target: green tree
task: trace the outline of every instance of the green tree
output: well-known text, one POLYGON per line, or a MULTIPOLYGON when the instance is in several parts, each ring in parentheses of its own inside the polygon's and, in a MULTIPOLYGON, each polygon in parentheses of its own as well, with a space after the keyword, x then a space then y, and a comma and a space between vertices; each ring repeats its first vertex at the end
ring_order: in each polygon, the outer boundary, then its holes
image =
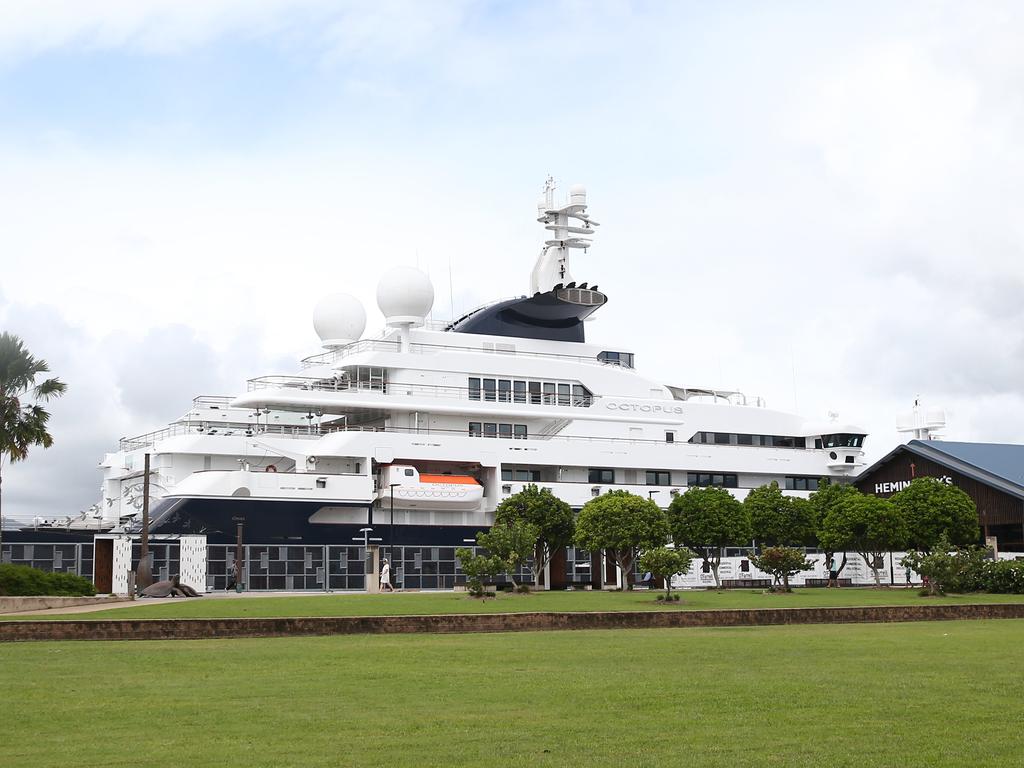
POLYGON ((471 549, 467 547, 456 549, 456 553, 461 569, 466 576, 468 590, 471 595, 481 597, 485 595, 483 580, 488 577, 492 577, 503 572, 504 566, 500 559, 492 555, 478 555, 471 549))
POLYGON ((848 559, 846 550, 841 552, 842 557, 835 570, 837 579, 834 584, 831 580, 831 566, 836 554, 836 550, 825 546, 821 536, 824 521, 829 512, 833 509, 846 497, 860 493, 854 486, 845 484, 831 483, 828 478, 821 478, 819 482, 818 489, 810 494, 809 501, 814 513, 816 537, 824 550, 826 567, 830 573, 829 586, 838 586, 838 578, 847 565, 848 559))
POLYGON ((904 547, 908 537, 906 522, 900 512, 889 500, 861 494, 851 494, 844 497, 826 516, 820 535, 822 546, 837 551, 849 550, 858 553, 871 569, 877 586, 881 586, 878 563, 886 552, 904 547))
POLYGON ((751 536, 750 511, 724 488, 694 486, 672 500, 667 512, 672 536, 676 546, 689 548, 702 557, 710 564, 716 587, 720 587, 719 569, 723 548, 729 545, 743 545, 749 543, 751 536))
POLYGON ((759 545, 776 546, 807 546, 813 543, 815 535, 814 510, 804 499, 797 499, 783 495, 776 481, 750 491, 743 503, 750 515, 753 535, 759 545))
POLYGON ((583 506, 576 521, 575 543, 580 547, 592 552, 608 550, 622 571, 624 588, 630 588, 634 563, 639 551, 665 546, 670 533, 666 515, 654 501, 618 489, 592 499, 583 506))
POLYGON ((508 523, 497 523, 486 533, 482 532, 477 534, 477 544, 487 550, 491 556, 495 557, 502 563, 502 571, 508 575, 514 586, 518 588, 516 576, 522 566, 534 552, 539 533, 538 527, 522 519, 515 519, 508 523))
POLYGON ((693 557, 692 553, 685 549, 670 549, 666 547, 658 547, 644 551, 640 558, 639 563, 641 571, 650 572, 655 578, 662 578, 665 584, 667 597, 671 595, 671 578, 678 573, 684 573, 689 570, 693 557))
POLYGON ((521 491, 502 501, 496 509, 495 524, 509 524, 515 520, 522 520, 538 528, 532 569, 534 585, 539 585, 540 576, 548 566, 554 553, 572 544, 576 518, 570 505, 553 494, 549 488, 541 489, 530 483, 521 491))
MULTIPOLYGON (((66 391, 66 385, 57 378, 38 379, 50 370, 46 361, 34 358, 25 347, 21 339, 4 331, 0 336, 0 485, 4 461, 8 459, 13 463, 25 459, 30 448, 38 445, 48 449, 54 441, 48 430, 49 413, 41 404, 61 395, 66 391)), ((2 505, 0 505, 0 531, 2 531, 2 505)))
POLYGON ((975 502, 962 490, 930 476, 913 479, 909 485, 892 496, 891 501, 904 516, 909 530, 909 547, 922 552, 930 552, 944 535, 949 545, 967 545, 977 543, 979 536, 978 518, 975 502))
POLYGON ((814 563, 806 558, 805 553, 802 549, 779 546, 765 547, 759 556, 751 551, 749 555, 751 562, 760 570, 773 575, 777 583, 781 579, 784 592, 790 592, 789 578, 797 573, 812 568, 814 563))

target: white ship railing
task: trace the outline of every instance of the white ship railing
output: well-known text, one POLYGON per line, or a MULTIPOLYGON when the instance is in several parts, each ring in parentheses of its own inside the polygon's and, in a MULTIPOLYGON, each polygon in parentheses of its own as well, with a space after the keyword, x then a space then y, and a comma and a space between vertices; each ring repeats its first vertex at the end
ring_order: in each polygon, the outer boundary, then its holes
POLYGON ((704 452, 708 450, 766 451, 775 450, 788 452, 797 451, 813 451, 817 449, 775 446, 719 445, 643 438, 571 435, 547 435, 540 432, 529 434, 525 437, 503 437, 487 435, 470 435, 468 430, 451 430, 408 427, 394 427, 355 425, 342 426, 326 425, 285 425, 211 424, 204 428, 199 423, 182 423, 171 425, 167 428, 136 437, 120 439, 121 450, 132 450, 152 445, 157 441, 178 435, 191 434, 217 436, 239 436, 269 435, 307 439, 318 439, 326 434, 361 432, 406 434, 427 437, 431 436, 468 437, 481 440, 508 440, 565 441, 575 443, 612 443, 618 445, 660 445, 672 448, 685 448, 704 452))
MULTIPOLYGON (((600 360, 595 356, 588 356, 520 350, 511 348, 495 343, 494 348, 476 347, 436 344, 412 343, 409 350, 415 354, 437 354, 447 352, 504 355, 515 357, 535 358, 605 366, 610 365, 622 367, 618 361, 608 361, 600 360)), ((396 340, 376 339, 364 339, 337 349, 304 358, 301 362, 302 369, 333 364, 351 356, 365 352, 400 352, 400 342, 396 340)))

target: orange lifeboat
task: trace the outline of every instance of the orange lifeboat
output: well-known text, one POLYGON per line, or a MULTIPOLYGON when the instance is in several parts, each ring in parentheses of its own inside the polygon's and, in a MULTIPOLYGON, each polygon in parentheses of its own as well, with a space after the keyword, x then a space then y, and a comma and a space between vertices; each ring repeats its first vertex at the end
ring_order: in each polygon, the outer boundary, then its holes
POLYGON ((395 505, 404 508, 443 510, 465 509, 478 507, 483 498, 483 488, 476 479, 468 475, 422 474, 414 467, 405 465, 392 465, 385 468, 382 474, 382 480, 378 494, 379 498, 389 500, 393 489, 395 505))

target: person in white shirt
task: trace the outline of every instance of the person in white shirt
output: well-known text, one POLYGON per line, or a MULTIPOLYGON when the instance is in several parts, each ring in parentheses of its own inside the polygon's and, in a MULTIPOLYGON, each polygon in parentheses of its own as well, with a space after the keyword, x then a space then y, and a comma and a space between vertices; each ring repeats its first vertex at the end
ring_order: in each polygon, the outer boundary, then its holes
POLYGON ((394 588, 390 581, 390 565, 388 560, 384 559, 382 562, 382 566, 380 576, 380 591, 386 591, 393 592, 394 588))

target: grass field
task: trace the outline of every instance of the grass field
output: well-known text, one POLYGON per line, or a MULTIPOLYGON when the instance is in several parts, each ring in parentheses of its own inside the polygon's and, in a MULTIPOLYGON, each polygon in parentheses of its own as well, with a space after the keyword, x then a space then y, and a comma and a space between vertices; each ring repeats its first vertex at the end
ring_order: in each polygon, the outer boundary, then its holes
POLYGON ((450 635, 366 636, 202 641, 33 643, 0 645, 0 681, 5 702, 0 755, 2 766, 340 766, 657 766, 829 768, 848 766, 1004 766, 1021 764, 1024 620, 903 624, 450 635))
POLYGON ((797 589, 791 594, 774 594, 743 590, 682 592, 682 602, 669 605, 655 602, 655 592, 539 592, 527 595, 502 594, 499 598, 482 601, 470 598, 464 593, 429 593, 298 595, 272 597, 208 598, 149 604, 144 599, 129 607, 63 616, 28 616, 6 615, 5 619, 71 618, 80 619, 125 618, 179 618, 389 615, 543 611, 602 611, 686 609, 777 608, 861 605, 947 604, 1024 602, 1024 595, 1000 595, 978 594, 937 598, 919 596, 915 590, 858 588, 830 589, 797 589))

